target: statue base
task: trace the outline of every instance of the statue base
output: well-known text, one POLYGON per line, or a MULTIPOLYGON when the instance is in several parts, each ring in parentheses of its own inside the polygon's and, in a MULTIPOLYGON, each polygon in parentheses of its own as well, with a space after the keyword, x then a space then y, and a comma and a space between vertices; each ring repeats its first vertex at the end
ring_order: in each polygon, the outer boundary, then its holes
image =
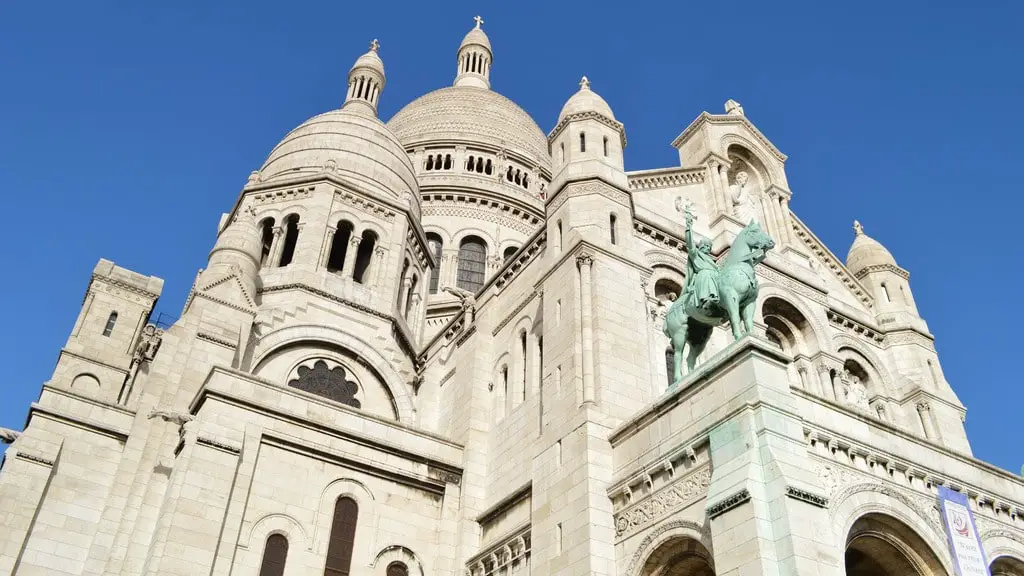
MULTIPOLYGON (((616 478, 638 477, 658 467, 659 462, 685 449, 687 469, 675 468, 672 474, 684 482, 708 466, 710 473, 703 499, 666 510, 646 523, 641 530, 655 534, 668 526, 688 522, 705 527, 705 547, 713 552, 715 574, 842 574, 844 550, 830 541, 829 532, 815 527, 828 526, 827 500, 806 445, 796 397, 791 391, 787 368, 792 359, 771 343, 748 335, 721 350, 637 416, 617 428, 611 435, 616 478)), ((643 540, 640 528, 632 542, 643 540)), ((627 526, 616 518, 616 528, 627 526)))

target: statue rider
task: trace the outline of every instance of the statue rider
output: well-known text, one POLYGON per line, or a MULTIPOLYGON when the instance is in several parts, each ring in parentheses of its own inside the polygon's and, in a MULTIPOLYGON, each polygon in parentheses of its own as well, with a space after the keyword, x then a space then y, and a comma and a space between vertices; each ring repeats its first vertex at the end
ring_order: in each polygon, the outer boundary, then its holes
POLYGON ((716 309, 719 303, 718 287, 716 281, 719 271, 718 267, 711 253, 711 242, 707 239, 702 239, 694 246, 692 230, 693 215, 688 206, 685 212, 686 224, 685 238, 688 259, 686 285, 683 291, 686 299, 685 306, 692 309, 698 309, 706 313, 711 313, 716 309))

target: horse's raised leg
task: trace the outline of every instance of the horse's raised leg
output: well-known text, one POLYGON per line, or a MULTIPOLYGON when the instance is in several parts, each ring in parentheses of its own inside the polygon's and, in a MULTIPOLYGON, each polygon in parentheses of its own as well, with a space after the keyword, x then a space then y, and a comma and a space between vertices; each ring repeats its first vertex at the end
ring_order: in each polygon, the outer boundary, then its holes
POLYGON ((702 326, 700 330, 695 330, 692 336, 687 362, 689 372, 693 372, 697 359, 704 350, 709 340, 713 330, 709 327, 702 326))
POLYGON ((753 334, 753 322, 756 309, 756 300, 752 300, 745 305, 742 310, 742 318, 745 334, 753 334))
POLYGON ((673 349, 673 371, 671 384, 669 386, 669 391, 678 385, 682 378, 681 368, 683 356, 683 351, 687 341, 688 327, 688 320, 686 316, 683 316, 680 328, 671 336, 671 342, 673 349))
POLYGON ((735 340, 739 340, 742 336, 741 329, 741 319, 739 307, 738 296, 732 288, 725 288, 720 290, 720 296, 723 307, 727 313, 730 323, 730 327, 735 340))

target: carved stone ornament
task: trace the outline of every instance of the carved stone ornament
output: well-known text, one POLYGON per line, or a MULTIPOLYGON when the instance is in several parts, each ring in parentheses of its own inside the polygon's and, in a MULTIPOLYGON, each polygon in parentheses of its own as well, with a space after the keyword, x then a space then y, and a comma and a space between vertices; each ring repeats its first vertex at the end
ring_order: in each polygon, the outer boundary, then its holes
POLYGON ((317 360, 312 367, 300 366, 297 371, 298 378, 291 380, 287 386, 321 396, 334 401, 356 408, 361 408, 361 402, 354 397, 358 391, 358 385, 354 382, 347 380, 347 374, 344 368, 340 366, 330 369, 324 360, 317 360))
POLYGON ((679 479, 660 490, 642 499, 615 515, 614 522, 617 536, 622 536, 628 533, 633 532, 695 501, 706 494, 710 482, 711 474, 710 468, 705 466, 679 479))

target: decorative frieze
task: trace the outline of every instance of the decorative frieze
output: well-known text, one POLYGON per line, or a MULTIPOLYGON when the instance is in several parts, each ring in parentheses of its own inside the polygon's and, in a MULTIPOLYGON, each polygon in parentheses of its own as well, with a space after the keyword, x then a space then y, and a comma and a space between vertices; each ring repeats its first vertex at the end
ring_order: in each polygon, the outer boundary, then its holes
POLYGON ((704 466, 676 480, 659 490, 637 501, 614 516, 616 535, 620 537, 636 531, 657 520, 700 499, 706 495, 710 483, 711 471, 709 466, 704 466))
POLYGON ((832 309, 827 309, 826 314, 832 326, 850 333, 864 337, 878 344, 884 342, 885 336, 872 328, 832 309))
POLYGON ((713 519, 729 510, 739 506, 751 499, 751 496, 748 490, 745 488, 707 507, 707 513, 710 519, 713 519))
POLYGON ((703 166, 698 168, 676 168, 648 171, 637 173, 627 174, 628 186, 631 191, 639 191, 663 189, 704 183, 706 175, 706 170, 703 166))
POLYGON ((789 497, 806 502, 818 507, 827 508, 829 501, 827 497, 821 495, 791 486, 786 486, 786 493, 789 497))
POLYGON ((313 187, 297 187, 299 188, 281 189, 255 193, 251 195, 253 205, 266 205, 270 204, 288 202, 305 199, 310 197, 313 187))

